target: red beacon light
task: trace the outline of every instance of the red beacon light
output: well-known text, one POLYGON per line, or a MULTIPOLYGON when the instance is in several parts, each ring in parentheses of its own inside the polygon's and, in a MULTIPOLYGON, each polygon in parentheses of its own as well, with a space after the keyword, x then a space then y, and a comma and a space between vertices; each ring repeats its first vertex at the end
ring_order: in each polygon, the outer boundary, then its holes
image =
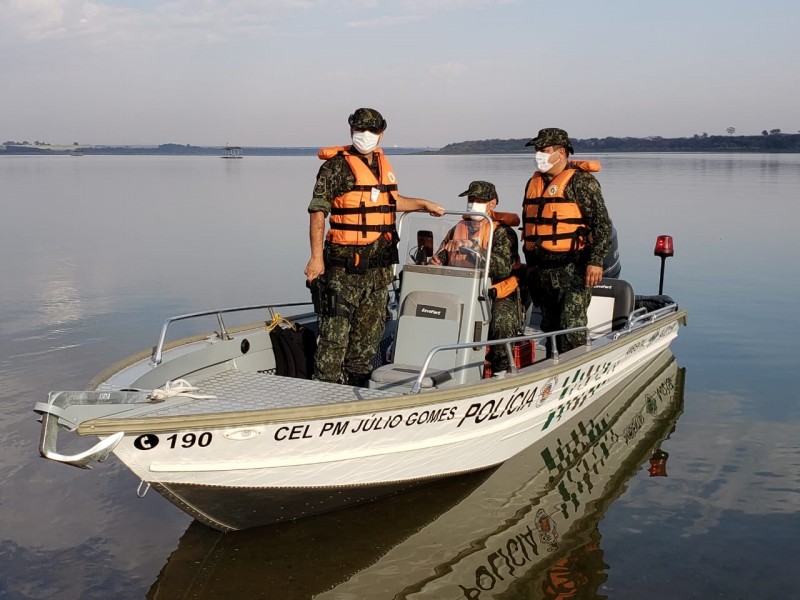
POLYGON ((671 236, 667 235, 660 235, 657 239, 654 251, 654 255, 664 258, 670 257, 674 255, 673 240, 671 236))
POLYGON ((661 257, 661 263, 659 287, 659 295, 663 294, 663 285, 665 261, 667 257, 672 257, 674 254, 673 241, 671 236, 667 235, 659 235, 657 239, 653 255, 661 257))

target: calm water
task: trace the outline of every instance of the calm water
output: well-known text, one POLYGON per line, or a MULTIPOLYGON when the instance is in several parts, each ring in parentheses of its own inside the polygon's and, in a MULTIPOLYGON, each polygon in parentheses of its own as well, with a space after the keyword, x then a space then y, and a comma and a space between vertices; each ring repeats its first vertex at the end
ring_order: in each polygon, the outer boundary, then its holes
MULTIPOLYGON (((0 598, 205 598, 228 597, 299 598, 436 598, 434 571, 465 590, 461 597, 547 598, 577 582, 580 598, 800 598, 795 570, 800 550, 800 411, 796 392, 799 266, 795 253, 800 209, 800 155, 604 155, 600 181, 620 238, 624 276, 640 294, 657 292, 659 260, 651 254, 657 234, 672 234, 677 255, 666 262, 665 290, 689 310, 689 323, 672 347, 681 377, 671 405, 641 427, 641 440, 619 451, 619 468, 560 472, 539 480, 537 458, 563 444, 559 438, 495 473, 442 485, 373 505, 284 526, 222 536, 197 524, 155 493, 136 498, 137 480, 114 459, 87 472, 38 458, 39 425, 31 408, 53 389, 80 389, 109 363, 153 345, 164 317, 206 308, 306 299, 302 270, 308 258, 306 207, 319 161, 313 157, 249 157, 235 162, 209 157, 5 157, 0 160, 0 482, 0 598), (509 524, 542 523, 534 516, 564 490, 576 520, 549 555, 540 538, 537 557, 509 574, 487 558, 521 532, 509 524), (656 446, 669 453, 668 477, 649 477, 648 458, 656 446), (463 544, 476 551, 455 559, 463 544), (475 580, 482 563, 489 573, 475 580), (584 481, 572 490, 557 486, 584 481)), ((518 210, 532 161, 529 156, 445 157, 394 156, 402 193, 432 198, 455 210, 463 205, 457 196, 472 179, 489 179, 497 185, 501 210, 518 210)), ((636 421, 645 395, 627 391, 614 426, 636 421)), ((587 469, 599 450, 587 447, 587 469)))

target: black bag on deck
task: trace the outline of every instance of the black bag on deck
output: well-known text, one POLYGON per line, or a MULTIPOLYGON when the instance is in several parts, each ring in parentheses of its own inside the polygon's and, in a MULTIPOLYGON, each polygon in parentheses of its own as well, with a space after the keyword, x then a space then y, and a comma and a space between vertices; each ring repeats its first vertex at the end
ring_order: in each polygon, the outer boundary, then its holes
POLYGON ((299 378, 311 379, 314 372, 314 357, 316 350, 316 335, 310 330, 300 325, 295 324, 294 329, 290 327, 276 326, 269 333, 276 361, 276 375, 299 378))

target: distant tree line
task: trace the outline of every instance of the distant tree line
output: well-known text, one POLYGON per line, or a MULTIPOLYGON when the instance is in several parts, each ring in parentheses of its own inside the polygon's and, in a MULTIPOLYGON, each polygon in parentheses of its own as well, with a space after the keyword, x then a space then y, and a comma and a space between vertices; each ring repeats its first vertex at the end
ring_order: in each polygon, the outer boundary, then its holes
MULTIPOLYGON (((622 152, 800 152, 800 134, 785 134, 776 129, 769 131, 764 130, 761 135, 751 136, 734 136, 735 128, 728 128, 728 135, 710 135, 706 133, 696 134, 691 137, 669 138, 658 136, 639 138, 633 137, 571 138, 576 153, 622 152)), ((425 153, 433 154, 493 154, 533 152, 534 148, 525 146, 530 138, 496 139, 468 141, 449 144, 438 150, 425 153)))
POLYGON ((3 142, 3 146, 47 146, 51 144, 49 142, 36 140, 33 143, 27 140, 19 142, 20 141, 9 141, 11 140, 3 142))

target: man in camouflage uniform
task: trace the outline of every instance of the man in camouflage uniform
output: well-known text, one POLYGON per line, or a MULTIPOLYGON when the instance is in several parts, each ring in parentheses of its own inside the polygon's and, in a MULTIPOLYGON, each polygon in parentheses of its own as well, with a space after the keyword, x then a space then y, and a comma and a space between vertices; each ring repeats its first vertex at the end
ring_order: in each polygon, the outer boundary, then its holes
MULTIPOLYGON (((540 129, 537 136, 525 145, 535 147, 538 172, 529 180, 523 205, 524 253, 529 270, 529 288, 532 300, 540 307, 542 314, 541 329, 546 332, 587 325, 587 311, 591 296, 591 288, 602 280, 603 262, 611 243, 612 225, 603 199, 599 182, 591 173, 581 168, 579 163, 570 162, 568 156, 575 152, 566 131, 558 128, 540 129), (561 202, 577 204, 583 222, 578 229, 584 246, 575 250, 554 252, 545 249, 547 238, 539 239, 531 233, 530 219, 525 216, 526 207, 531 208, 538 200, 529 197, 536 177, 544 180, 538 183, 543 189, 563 195, 561 202), (556 192, 553 181, 567 169, 574 169, 574 173, 562 190, 556 192)), ((584 344, 586 340, 585 332, 577 332, 556 337, 558 352, 564 352, 584 344)))
MULTIPOLYGON (((372 243, 365 245, 338 244, 325 239, 325 221, 337 200, 356 189, 356 176, 341 151, 324 162, 318 172, 312 199, 309 205, 311 257, 304 271, 310 288, 323 290, 326 306, 319 315, 319 339, 315 362, 314 379, 360 386, 366 385, 372 369, 372 362, 383 334, 387 311, 388 287, 393 277, 392 262, 396 262, 396 233, 381 235, 372 243), (360 266, 356 271, 350 266, 355 264, 360 266)), ((387 173, 381 173, 381 164, 389 165, 377 147, 388 124, 379 112, 370 108, 358 108, 348 119, 353 145, 342 149, 349 154, 357 156, 369 169, 379 182, 386 180, 387 173)), ((429 200, 405 197, 393 190, 396 210, 406 212, 424 210, 436 215, 444 214, 444 208, 429 200)), ((373 202, 385 188, 395 186, 375 186, 373 202)), ((389 172, 390 181, 394 181, 394 174, 389 172)), ((366 191, 367 203, 371 195, 366 191)))
MULTIPOLYGON (((492 303, 492 311, 488 339, 493 340, 512 337, 521 334, 523 323, 522 306, 519 289, 514 270, 520 266, 518 237, 512 227, 499 220, 505 213, 498 213, 494 210, 499 200, 494 184, 486 181, 472 181, 467 190, 458 196, 467 198, 467 210, 485 213, 496 223, 493 234, 489 275, 496 290, 500 288, 497 284, 513 278, 513 291, 502 297, 497 297, 496 291, 492 303)), ((487 223, 485 219, 476 218, 475 220, 465 220, 450 230, 443 240, 437 252, 431 259, 432 264, 454 264, 460 257, 461 248, 466 248, 479 254, 485 251, 480 242, 480 228, 487 223)), ((498 374, 508 370, 509 364, 508 356, 505 346, 492 346, 488 355, 493 373, 498 374)), ((514 215, 508 215, 514 218, 514 222, 519 223, 519 219, 514 215)))

